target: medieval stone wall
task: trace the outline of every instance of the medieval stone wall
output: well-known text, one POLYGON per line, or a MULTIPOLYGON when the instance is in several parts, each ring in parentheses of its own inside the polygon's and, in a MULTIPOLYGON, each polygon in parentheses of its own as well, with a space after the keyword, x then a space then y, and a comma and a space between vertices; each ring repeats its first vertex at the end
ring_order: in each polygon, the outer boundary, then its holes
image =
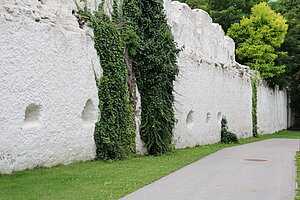
POLYGON ((174 144, 177 148, 214 143, 220 141, 221 120, 223 116, 227 117, 229 129, 241 138, 252 136, 252 93, 250 73, 250 69, 235 62, 235 57, 234 53, 235 49, 234 41, 225 35, 220 25, 213 23, 211 18, 205 11, 198 9, 192 10, 185 4, 174 1, 166 1, 165 6, 168 18, 175 40, 183 50, 179 56, 178 62, 180 70, 180 74, 175 85, 176 96, 175 108, 178 121, 175 128, 174 144))
MULTIPOLYGON (((233 40, 225 35, 220 25, 213 23, 211 18, 205 11, 198 9, 193 10, 185 4, 174 1, 166 0, 165 5, 166 12, 175 40, 180 47, 184 47, 179 56, 178 62, 181 72, 175 85, 176 96, 175 108, 178 121, 175 128, 174 144, 178 148, 212 143, 220 141, 220 123, 222 116, 226 116, 229 128, 232 132, 236 133, 239 138, 252 137, 252 98, 251 75, 253 73, 248 67, 238 64, 235 60, 235 45, 233 40)), ((286 128, 292 123, 288 121, 288 100, 286 90, 273 89, 262 83, 258 85, 257 94, 257 107, 258 131, 260 134, 273 133, 286 128)))
MULTIPOLYGON (((74 13, 76 6, 73 1, 65 0, 38 0, 34 1, 20 0, 0 0, 0 173, 4 173, 42 166, 48 167, 59 164, 65 164, 93 159, 95 155, 95 146, 93 137, 95 124, 99 115, 98 110, 98 93, 95 81, 95 74, 98 78, 101 74, 101 69, 92 38, 93 31, 86 27, 80 28, 74 13)), ((222 29, 218 24, 214 24, 208 14, 201 10, 192 10, 185 4, 165 0, 166 13, 176 41, 179 47, 184 47, 178 58, 180 74, 175 84, 175 112, 178 121, 175 127, 174 143, 177 148, 220 142, 220 121, 223 116, 227 117, 229 129, 241 138, 252 136, 252 106, 251 69, 235 62, 235 49, 233 40, 225 35, 222 29)), ((260 85, 258 89, 258 124, 260 133, 272 133, 287 127, 287 99, 286 92, 260 85)), ((144 153, 143 144, 137 135, 137 153, 144 153)), ((137 128, 140 124, 140 102, 138 102, 136 116, 137 128)), ((107 12, 112 9, 110 0, 103 5, 107 12)), ((92 9, 96 9, 96 3, 87 5, 92 9)))
POLYGON ((94 72, 99 75, 100 71, 99 60, 93 45, 92 30, 87 28, 81 29, 78 24, 77 19, 72 12, 76 7, 73 1, 63 0, 58 1, 52 0, 29 1, 25 0, 0 0, 0 139, 0 173, 8 173, 14 170, 21 170, 38 166, 49 166, 93 159, 95 154, 95 146, 93 137, 94 125, 98 115, 98 98, 94 72))
POLYGON ((258 130, 259 134, 273 133, 278 131, 284 129, 288 128, 288 101, 287 94, 285 90, 280 90, 277 88, 271 88, 267 86, 262 82, 257 88, 257 104, 258 108, 257 110, 258 126, 258 130))

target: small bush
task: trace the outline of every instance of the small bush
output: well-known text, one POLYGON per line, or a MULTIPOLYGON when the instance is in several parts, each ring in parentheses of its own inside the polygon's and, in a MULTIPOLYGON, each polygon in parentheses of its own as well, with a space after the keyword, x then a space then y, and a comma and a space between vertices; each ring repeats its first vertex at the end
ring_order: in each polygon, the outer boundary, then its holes
POLYGON ((237 136, 233 133, 229 131, 228 132, 228 128, 227 124, 228 122, 226 118, 224 117, 222 117, 221 124, 221 142, 226 144, 231 143, 238 143, 238 141, 237 136))

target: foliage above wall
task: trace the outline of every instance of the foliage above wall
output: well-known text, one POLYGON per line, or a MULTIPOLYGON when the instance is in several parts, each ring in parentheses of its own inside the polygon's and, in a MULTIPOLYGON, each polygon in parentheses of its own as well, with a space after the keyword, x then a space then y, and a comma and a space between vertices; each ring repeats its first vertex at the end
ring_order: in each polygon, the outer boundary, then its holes
POLYGON ((244 17, 249 17, 251 13, 251 8, 255 5, 261 2, 266 2, 269 0, 214 0, 179 0, 182 2, 187 3, 190 7, 194 9, 197 8, 202 9, 208 12, 211 17, 212 17, 214 22, 220 24, 225 32, 227 32, 232 23, 237 23, 244 17))
POLYGON ((298 24, 298 30, 299 28, 299 16, 297 16, 299 5, 299 1, 289 0, 279 0, 271 2, 267 0, 189 0, 181 0, 189 5, 193 8, 199 8, 208 12, 213 19, 213 21, 221 25, 225 32, 232 26, 230 36, 234 38, 238 48, 237 51, 237 60, 243 64, 248 64, 252 65, 252 69, 259 69, 263 74, 262 76, 267 79, 270 84, 278 84, 283 87, 288 86, 290 81, 292 81, 291 76, 287 75, 290 71, 295 72, 295 67, 298 59, 296 51, 297 48, 299 52, 299 32, 294 24, 298 24), (278 37, 282 32, 282 28, 286 28, 286 24, 281 26, 283 20, 266 6, 265 7, 267 1, 278 12, 283 14, 286 19, 288 19, 289 31, 282 49, 277 48, 282 42, 282 36, 278 37), (280 75, 277 74, 282 74, 284 65, 287 65, 287 73, 280 75), (275 44, 269 44, 270 39, 274 37, 275 44), (266 2, 258 6, 257 4, 262 2, 266 2), (280 52, 289 52, 289 55, 280 52), (258 12, 253 13, 253 9, 258 12), (232 24, 239 23, 239 25, 234 25, 232 24), (279 34, 276 36, 273 34, 279 34))
POLYGON ((279 74, 283 73, 285 66, 275 66, 275 60, 279 54, 283 54, 283 52, 279 52, 278 50, 280 46, 284 41, 285 36, 288 27, 285 19, 281 15, 274 12, 267 4, 268 3, 263 2, 253 7, 251 16, 248 18, 244 18, 238 23, 233 24, 229 29, 227 34, 235 40, 237 44, 236 53, 238 60, 243 63, 249 66, 253 69, 259 71, 262 78, 269 78, 279 74))
POLYGON ((288 53, 284 55, 279 55, 278 59, 276 59, 276 65, 286 65, 286 73, 276 76, 268 81, 273 85, 277 84, 282 87, 287 87, 291 98, 291 105, 295 113, 298 113, 298 120, 300 124, 300 19, 300 1, 290 0, 277 0, 276 2, 272 2, 272 6, 276 11, 280 13, 288 20, 287 22, 289 26, 288 31, 286 35, 285 40, 280 49, 280 50, 288 53))

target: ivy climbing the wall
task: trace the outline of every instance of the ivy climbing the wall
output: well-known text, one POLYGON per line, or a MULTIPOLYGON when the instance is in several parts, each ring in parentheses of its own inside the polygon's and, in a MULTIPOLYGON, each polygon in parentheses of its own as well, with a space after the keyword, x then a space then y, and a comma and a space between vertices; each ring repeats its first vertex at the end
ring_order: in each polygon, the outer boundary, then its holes
POLYGON ((171 145, 175 120, 173 106, 174 99, 173 92, 173 83, 178 73, 178 67, 176 64, 176 57, 180 50, 176 48, 176 45, 169 26, 168 26, 163 7, 163 0, 149 0, 145 1, 137 0, 138 1, 124 0, 124 15, 130 25, 137 34, 139 38, 139 46, 133 58, 133 67, 136 77, 138 86, 141 96, 142 111, 141 118, 141 127, 140 134, 142 139, 145 143, 149 154, 154 155, 159 155, 171 150, 171 145))
POLYGON ((100 115, 100 119, 96 124, 94 136, 97 149, 96 150, 96 159, 118 159, 127 157, 135 151, 135 141, 134 112, 133 105, 130 101, 127 80, 128 73, 126 65, 124 53, 125 47, 124 36, 122 32, 124 28, 123 24, 116 13, 112 14, 113 19, 111 21, 109 18, 103 11, 102 7, 100 7, 98 12, 96 12, 92 15, 87 9, 79 9, 79 13, 86 19, 89 20, 89 26, 93 28, 94 32, 95 49, 96 49, 101 61, 101 66, 103 71, 103 75, 100 79, 96 79, 98 90, 100 115))
POLYGON ((145 143, 149 154, 156 155, 163 154, 171 149, 171 145, 175 120, 173 106, 174 99, 173 92, 173 83, 178 73, 178 67, 176 64, 176 56, 180 50, 176 48, 173 37, 164 12, 162 0, 124 0, 121 10, 115 1, 111 20, 104 14, 101 7, 93 16, 87 9, 79 9, 79 14, 90 21, 90 25, 94 31, 95 47, 100 58, 103 71, 103 76, 97 82, 99 93, 99 108, 101 112, 101 119, 96 125, 95 136, 95 140, 97 148, 97 158, 102 159, 122 158, 134 151, 134 112, 133 107, 135 99, 135 76, 141 96, 142 105, 141 128, 140 133, 142 139, 145 143))
POLYGON ((256 78, 252 78, 251 80, 252 86, 252 127, 253 137, 258 137, 258 133, 257 120, 257 84, 256 86, 257 81, 256 78))

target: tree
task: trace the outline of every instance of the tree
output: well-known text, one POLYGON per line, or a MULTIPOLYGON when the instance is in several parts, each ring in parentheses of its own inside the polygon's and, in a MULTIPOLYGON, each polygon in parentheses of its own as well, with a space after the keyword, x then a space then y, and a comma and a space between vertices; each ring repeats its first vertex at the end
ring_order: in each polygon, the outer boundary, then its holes
POLYGON ((232 24, 235 23, 239 22, 243 17, 249 17, 251 13, 251 8, 255 5, 261 2, 266 2, 269 0, 226 0, 222 1, 218 0, 208 0, 210 7, 209 6, 210 10, 209 13, 215 22, 221 24, 225 32, 227 32, 227 31, 232 24))
POLYGON ((228 35, 234 39, 237 44, 236 53, 238 61, 251 67, 251 68, 260 72, 263 78, 269 78, 279 74, 283 73, 285 66, 276 66, 275 61, 278 56, 285 53, 278 51, 279 47, 284 41, 288 26, 285 20, 282 15, 276 13, 264 2, 261 3, 256 5, 251 9, 252 13, 249 18, 244 18, 238 23, 234 23, 228 30, 228 35))
POLYGON ((243 17, 249 17, 251 13, 251 8, 255 5, 261 2, 266 2, 269 0, 221 0, 223 1, 217 0, 181 0, 181 1, 186 3, 192 8, 197 8, 202 9, 208 12, 213 19, 214 22, 220 24, 226 33, 231 24, 239 22, 242 18, 243 17))
POLYGON ((209 10, 208 0, 182 0, 180 1, 187 4, 193 9, 201 9, 207 11, 209 10))
POLYGON ((276 11, 280 13, 288 20, 287 22, 289 26, 288 31, 286 35, 285 40, 280 49, 282 51, 286 51, 288 54, 279 56, 276 60, 276 64, 282 65, 282 64, 286 65, 286 73, 282 74, 271 79, 268 81, 274 85, 278 85, 282 87, 287 87, 291 98, 291 105, 295 113, 298 113, 300 116, 300 21, 299 23, 300 15, 300 1, 292 0, 279 0, 275 2, 272 2, 271 6, 276 9, 276 11))

